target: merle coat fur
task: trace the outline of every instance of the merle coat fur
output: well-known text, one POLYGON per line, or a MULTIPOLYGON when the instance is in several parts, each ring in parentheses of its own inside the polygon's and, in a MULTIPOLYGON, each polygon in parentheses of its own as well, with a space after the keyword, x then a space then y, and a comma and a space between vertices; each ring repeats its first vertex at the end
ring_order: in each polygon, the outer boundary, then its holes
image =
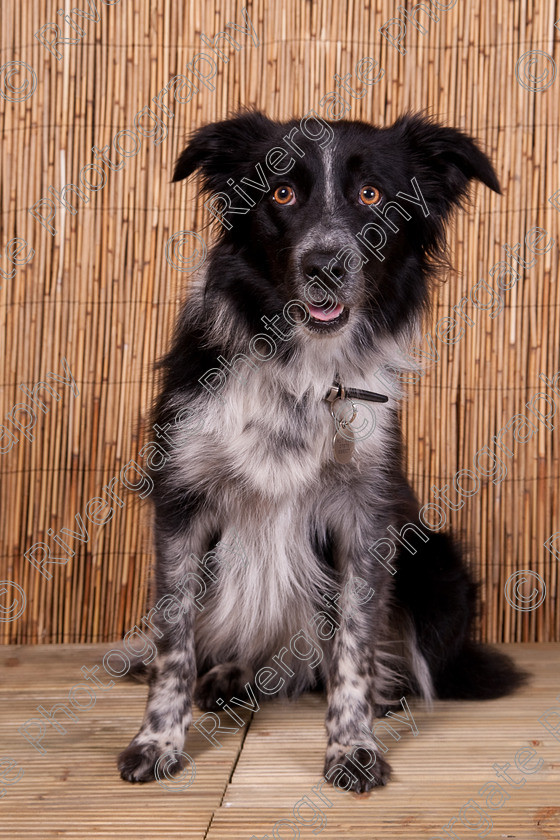
MULTIPOLYGON (((204 192, 223 195, 212 206, 238 208, 223 215, 217 239, 190 289, 170 351, 161 363, 163 378, 153 420, 165 432, 166 464, 152 473, 155 484, 156 599, 180 590, 182 619, 172 624, 156 618, 158 655, 149 666, 149 695, 142 727, 118 760, 124 780, 150 781, 160 755, 183 750, 194 698, 201 708, 219 710, 216 700, 242 692, 257 670, 284 648, 290 672, 282 692, 294 696, 308 688, 325 687, 328 707, 325 775, 340 767, 349 770, 350 786, 358 792, 386 782, 390 769, 370 734, 373 716, 408 692, 427 698, 491 698, 510 692, 523 678, 506 657, 470 641, 476 589, 456 544, 445 533, 406 533, 417 553, 400 550, 393 576, 367 550, 388 529, 418 522, 419 505, 405 477, 399 417, 399 371, 405 367, 405 349, 420 324, 445 246, 445 225, 474 178, 499 193, 499 184, 489 159, 466 134, 409 114, 383 130, 361 122, 271 121, 260 113, 247 113, 196 130, 176 163, 174 182, 200 171, 204 192), (357 444, 352 461, 342 465, 333 460, 333 420, 325 396, 333 382, 389 395, 387 404, 371 406, 376 430, 357 444), (319 611, 336 617, 339 628, 330 640, 321 642, 322 662, 314 669, 289 654, 289 640, 319 611), (307 318, 303 308, 292 308, 292 324, 283 314, 287 301, 309 301, 313 281, 337 318, 307 318), (195 559, 215 549, 202 611, 195 607, 188 574, 201 570, 195 559), (382 226, 386 235, 378 257, 355 237, 369 221, 382 226), (261 362, 248 350, 253 337, 264 333, 275 340, 276 354, 261 362), (348 583, 356 575, 375 593, 363 604, 348 583), (238 539, 245 555, 220 559, 220 546, 238 539), (272 148, 285 149, 286 157, 276 156, 278 175, 268 164, 272 148), (424 201, 414 200, 413 177, 424 201), (363 199, 375 198, 376 215, 363 199), (211 368, 228 374, 208 379, 211 368), (215 394, 200 382, 215 382, 215 394)), ((251 346, 266 356, 265 341, 251 346)), ((369 242, 384 238, 372 227, 369 242)))

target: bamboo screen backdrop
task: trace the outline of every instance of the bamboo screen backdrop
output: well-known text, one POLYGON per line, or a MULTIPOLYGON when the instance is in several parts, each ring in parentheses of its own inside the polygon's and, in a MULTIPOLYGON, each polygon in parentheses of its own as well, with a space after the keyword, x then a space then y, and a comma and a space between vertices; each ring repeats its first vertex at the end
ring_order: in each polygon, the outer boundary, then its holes
POLYGON ((326 119, 336 74, 347 77, 346 116, 388 125, 407 109, 422 110, 477 137, 494 162, 504 191, 501 197, 477 185, 468 211, 458 214, 450 236, 451 270, 440 287, 420 346, 431 359, 404 409, 409 474, 423 503, 435 499, 431 487, 451 484, 459 470, 471 469, 483 446, 500 455, 506 468, 478 482, 463 472, 463 506, 448 513, 448 522, 471 543, 474 570, 481 583, 480 637, 494 641, 560 639, 557 587, 560 546, 558 426, 560 415, 560 294, 557 273, 560 208, 558 160, 560 80, 557 76, 560 3, 434 1, 416 15, 396 2, 247 2, 245 20, 241 4, 160 0, 71 0, 60 13, 58 0, 2 1, 2 90, 0 351, 2 366, 1 588, 3 640, 15 642, 111 641, 119 638, 144 614, 153 559, 150 502, 131 461, 145 465, 141 447, 155 436, 145 423, 156 385, 152 364, 168 345, 174 320, 188 287, 194 239, 171 238, 182 231, 196 231, 210 239, 195 180, 171 185, 172 167, 188 132, 243 105, 260 108, 273 118, 288 119, 313 109, 326 119), (105 524, 93 524, 95 506, 85 509, 114 478, 114 514, 105 524), (545 231, 539 243, 556 242, 525 268, 504 250, 506 244, 529 264, 533 259, 523 240, 535 226, 545 231), (519 281, 500 294, 489 270, 504 258, 519 269, 519 281), (445 341, 445 319, 463 298, 464 335, 454 344, 445 341), (377 61, 383 77, 367 87, 356 79, 357 64, 367 56, 377 61), (212 63, 195 58, 202 53, 215 59, 216 75, 193 90, 172 77, 211 74, 212 63), (228 24, 239 50, 222 40, 222 57, 208 42, 228 24), (512 456, 492 444, 493 435, 510 423, 501 440, 512 456), (82 192, 60 192, 69 183, 82 192), (39 381, 52 387, 34 392, 39 381))

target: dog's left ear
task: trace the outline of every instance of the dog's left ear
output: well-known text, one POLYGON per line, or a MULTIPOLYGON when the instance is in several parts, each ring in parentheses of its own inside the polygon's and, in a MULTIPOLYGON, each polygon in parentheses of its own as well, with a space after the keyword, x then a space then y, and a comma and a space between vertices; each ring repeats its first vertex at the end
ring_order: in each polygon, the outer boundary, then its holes
POLYGON ((478 180, 494 191, 501 194, 500 186, 494 169, 489 159, 470 136, 457 129, 443 126, 423 116, 409 114, 400 118, 393 127, 401 137, 406 150, 411 156, 417 180, 429 206, 445 218, 454 205, 460 204, 467 191, 469 182, 473 180, 478 180))
POLYGON ((248 165, 249 150, 253 150, 254 145, 271 134, 272 122, 261 113, 256 111, 248 111, 226 120, 209 124, 201 127, 192 134, 186 147, 177 160, 172 181, 176 182, 188 177, 197 169, 202 172, 204 189, 211 191, 224 190, 228 177, 237 177, 248 165))

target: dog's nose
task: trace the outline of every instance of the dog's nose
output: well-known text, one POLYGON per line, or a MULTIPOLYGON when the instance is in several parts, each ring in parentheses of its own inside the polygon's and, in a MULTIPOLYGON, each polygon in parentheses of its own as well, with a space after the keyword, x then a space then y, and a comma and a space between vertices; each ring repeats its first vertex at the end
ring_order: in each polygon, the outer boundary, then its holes
POLYGON ((323 251, 310 251, 302 258, 302 268, 305 275, 310 278, 317 277, 324 280, 323 269, 328 269, 326 276, 331 276, 338 280, 342 280, 346 274, 343 263, 336 258, 336 254, 323 251))

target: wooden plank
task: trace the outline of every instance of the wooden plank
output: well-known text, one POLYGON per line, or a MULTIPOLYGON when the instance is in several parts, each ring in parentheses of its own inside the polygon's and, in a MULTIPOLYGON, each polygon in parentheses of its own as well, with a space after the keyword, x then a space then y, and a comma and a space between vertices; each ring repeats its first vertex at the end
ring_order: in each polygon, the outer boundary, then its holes
MULTIPOLYGON (((213 748, 195 729, 189 733, 185 748, 196 764, 196 778, 186 790, 167 790, 156 783, 133 786, 119 780, 114 758, 137 730, 144 708, 147 687, 124 679, 105 691, 99 690, 94 707, 76 710, 78 721, 57 716, 67 732, 48 731, 42 742, 46 754, 39 753, 17 731, 27 719, 38 716, 37 705, 50 709, 56 703, 68 703, 68 690, 80 680, 80 667, 98 664, 109 645, 7 646, 0 654, 0 757, 13 757, 25 771, 23 777, 0 800, 1 826, 9 839, 109 837, 138 838, 180 836, 195 840, 248 840, 252 837, 290 837, 287 822, 273 834, 276 821, 293 819, 293 806, 306 796, 317 803, 311 790, 321 779, 325 745, 324 719, 325 701, 321 694, 305 694, 294 703, 278 700, 265 704, 251 717, 246 730, 224 736, 222 749, 213 748)), ((392 721, 400 740, 378 734, 388 748, 387 756, 394 770, 390 785, 359 797, 325 785, 324 820, 321 836, 331 840, 341 837, 416 840, 436 835, 471 799, 483 806, 482 786, 498 779, 491 765, 510 763, 512 779, 526 781, 517 787, 501 782, 511 795, 500 810, 489 811, 494 824, 490 837, 515 837, 524 840, 555 840, 560 834, 560 742, 538 722, 545 710, 556 705, 560 712, 560 644, 500 645, 533 674, 531 683, 515 696, 484 703, 435 702, 432 712, 412 700, 409 707, 419 734, 413 736, 411 727, 392 721), (514 755, 523 748, 534 749, 544 763, 532 776, 515 770, 514 755)), ((314 837, 311 826, 301 826, 301 840, 314 837)), ((464 827, 456 832, 460 840, 471 835, 464 827)))

